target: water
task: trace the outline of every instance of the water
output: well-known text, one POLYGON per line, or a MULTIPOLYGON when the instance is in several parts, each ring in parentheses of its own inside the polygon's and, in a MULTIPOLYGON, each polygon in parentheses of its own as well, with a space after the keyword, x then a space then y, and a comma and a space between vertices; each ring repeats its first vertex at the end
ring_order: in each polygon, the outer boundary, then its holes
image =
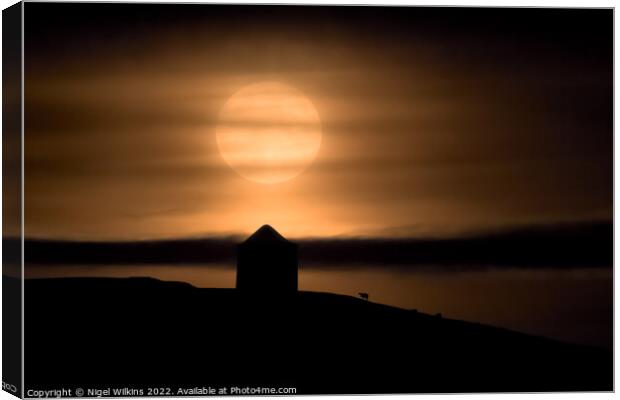
MULTIPOLYGON (((547 268, 467 268, 415 267, 391 268, 366 266, 334 267, 321 266, 320 268, 301 268, 299 274, 299 290, 330 292, 356 296, 360 292, 370 293, 370 301, 387 304, 432 314, 441 313, 445 317, 483 323, 572 342, 612 348, 613 338, 613 281, 611 268, 575 268, 569 269, 547 268)), ((26 278, 73 277, 117 277, 148 276, 164 280, 186 281, 198 287, 212 287, 233 288, 235 283, 235 270, 233 265, 191 265, 37 266, 29 265, 26 269, 26 278)))

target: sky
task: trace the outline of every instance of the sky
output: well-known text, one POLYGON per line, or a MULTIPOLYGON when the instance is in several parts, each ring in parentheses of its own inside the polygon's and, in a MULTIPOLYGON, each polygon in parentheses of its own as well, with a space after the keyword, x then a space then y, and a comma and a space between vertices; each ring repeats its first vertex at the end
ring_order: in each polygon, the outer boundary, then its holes
MULTIPOLYGON (((612 63, 613 14, 611 10, 355 7, 63 4, 25 3, 25 236, 35 238, 82 240, 131 240, 248 234, 267 222, 288 238, 346 236, 401 237, 456 235, 489 229, 612 219, 613 177, 612 63), (321 141, 294 141, 304 161, 295 176, 282 182, 260 184, 230 165, 218 140, 218 130, 236 128, 234 95, 264 83, 296 93, 296 107, 268 112, 264 124, 277 127, 276 138, 310 129, 321 141)), ((234 141, 260 131, 257 119, 242 120, 244 133, 234 141)), ((235 149, 245 154, 255 148, 253 141, 235 149)))

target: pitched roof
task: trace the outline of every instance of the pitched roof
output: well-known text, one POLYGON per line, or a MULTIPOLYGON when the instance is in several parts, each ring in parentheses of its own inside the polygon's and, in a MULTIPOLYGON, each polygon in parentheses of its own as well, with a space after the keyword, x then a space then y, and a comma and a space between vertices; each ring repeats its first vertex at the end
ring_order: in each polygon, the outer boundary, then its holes
POLYGON ((291 243, 280 234, 272 227, 269 225, 263 225, 254 233, 249 237, 242 243, 279 243, 291 243))

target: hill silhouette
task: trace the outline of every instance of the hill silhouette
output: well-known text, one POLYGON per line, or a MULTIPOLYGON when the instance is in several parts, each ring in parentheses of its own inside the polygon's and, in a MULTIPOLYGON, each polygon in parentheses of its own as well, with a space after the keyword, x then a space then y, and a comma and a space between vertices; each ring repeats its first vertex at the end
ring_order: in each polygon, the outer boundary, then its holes
MULTIPOLYGON (((611 351, 569 344, 483 325, 448 319, 335 294, 300 292, 286 300, 266 293, 249 295, 235 289, 199 289, 185 283, 160 281, 148 278, 58 278, 25 281, 25 375, 27 388, 69 386, 100 387, 183 386, 275 386, 296 387, 299 394, 341 393, 561 391, 608 391, 613 389, 613 357, 611 351)), ((19 285, 19 281, 4 277, 3 286, 19 285)))

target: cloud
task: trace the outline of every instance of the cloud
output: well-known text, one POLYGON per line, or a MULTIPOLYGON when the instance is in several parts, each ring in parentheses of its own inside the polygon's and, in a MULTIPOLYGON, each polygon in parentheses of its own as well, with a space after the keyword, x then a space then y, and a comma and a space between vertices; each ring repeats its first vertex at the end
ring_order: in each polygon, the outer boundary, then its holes
MULTIPOLYGON (((611 267, 613 263, 613 224, 609 222, 592 222, 588 223, 571 223, 543 226, 528 226, 441 238, 348 237, 317 239, 297 239, 301 268, 413 268, 438 266, 459 268, 502 267, 508 266, 522 268, 545 267, 557 268, 576 267, 611 267)), ((26 243, 28 250, 26 262, 34 264, 86 264, 212 264, 233 263, 235 258, 235 245, 241 241, 241 237, 225 238, 181 239, 163 241, 117 242, 76 242, 29 239, 26 243)))

